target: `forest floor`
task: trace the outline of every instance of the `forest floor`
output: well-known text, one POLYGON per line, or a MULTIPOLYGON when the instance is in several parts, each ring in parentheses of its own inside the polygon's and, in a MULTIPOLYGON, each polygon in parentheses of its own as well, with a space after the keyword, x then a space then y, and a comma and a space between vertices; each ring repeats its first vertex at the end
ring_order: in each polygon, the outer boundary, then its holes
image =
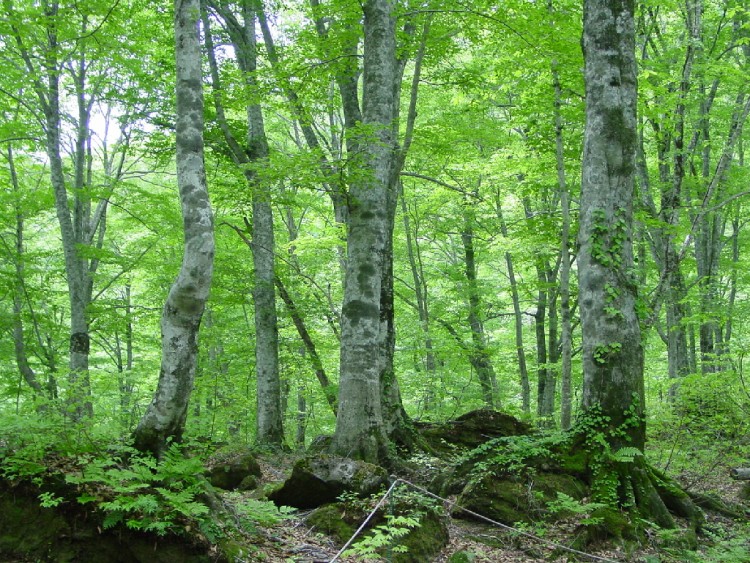
MULTIPOLYGON (((74 561, 163 563, 216 560, 227 545, 209 539, 195 519, 185 520, 172 512, 153 517, 154 499, 171 494, 170 511, 180 502, 185 514, 198 514, 199 503, 179 501, 186 492, 176 486, 169 490, 170 470, 201 483, 196 476, 225 455, 221 445, 201 443, 202 454, 183 456, 180 448, 168 467, 144 462, 115 465, 112 452, 97 447, 98 455, 60 455, 37 446, 0 455, 0 561, 74 561), (159 536, 130 528, 137 510, 151 510, 152 520, 170 525, 170 533, 159 536), (100 506, 112 499, 122 504, 119 528, 101 518, 107 510, 96 510, 90 501, 98 499, 100 506), (41 495, 39 485, 44 480, 48 486, 41 495), (97 478, 84 480, 84 472, 97 478)), ((693 548, 675 542, 681 533, 645 525, 640 543, 611 540, 579 547, 587 553, 571 551, 570 546, 580 545, 583 513, 549 522, 535 520, 513 527, 459 518, 456 495, 438 500, 452 517, 446 520, 450 539, 438 554, 428 559, 412 558, 413 563, 492 563, 550 561, 627 561, 637 563, 750 563, 750 502, 746 493, 750 486, 729 478, 730 468, 748 464, 748 433, 741 433, 733 440, 721 437, 700 441, 693 433, 683 438, 667 433, 650 443, 647 453, 650 463, 672 475, 686 491, 714 496, 743 516, 734 519, 706 510, 706 521, 693 548)), ((339 557, 344 540, 334 540, 310 524, 311 510, 281 510, 265 500, 270 491, 288 479, 296 461, 305 456, 305 452, 275 454, 254 452, 246 446, 225 446, 227 455, 250 452, 258 462, 261 475, 254 490, 226 492, 215 489, 227 510, 216 512, 230 523, 213 538, 222 538, 221 531, 228 531, 227 540, 235 543, 236 563, 359 563, 366 560, 359 556, 339 557)), ((425 488, 445 469, 456 465, 458 457, 436 458, 422 454, 413 458, 391 473, 405 484, 425 488)), ((356 517, 371 510, 379 494, 359 505, 356 517)), ((53 438, 36 432, 32 438, 53 438)), ((677 524, 689 528, 686 521, 677 524)))
MULTIPOLYGON (((622 561, 652 563, 721 561, 726 562, 750 561, 750 540, 747 536, 747 522, 738 522, 707 511, 705 533, 698 536, 698 550, 688 555, 684 551, 664 549, 657 530, 647 533, 647 541, 640 545, 609 542, 585 547, 585 554, 566 551, 562 548, 572 545, 579 529, 574 521, 509 529, 480 522, 452 517, 449 522, 450 541, 437 556, 427 563, 448 563, 452 555, 463 551, 468 558, 460 560, 478 563, 605 561, 622 561)), ((313 511, 297 511, 276 525, 261 529, 252 541, 254 548, 265 556, 264 561, 271 563, 330 563, 336 557, 342 546, 306 523, 306 517, 313 511)), ((711 493, 730 505, 738 506, 741 484, 729 478, 729 468, 717 465, 709 473, 701 475, 686 473, 679 477, 683 484, 690 484, 695 492, 711 493)), ((262 481, 267 485, 282 481, 289 472, 283 468, 291 468, 295 460, 293 455, 264 457, 261 461, 263 476, 262 481)), ((334 560, 349 563, 362 562, 362 558, 340 556, 334 560)), ((450 504, 455 498, 446 499, 450 504)))

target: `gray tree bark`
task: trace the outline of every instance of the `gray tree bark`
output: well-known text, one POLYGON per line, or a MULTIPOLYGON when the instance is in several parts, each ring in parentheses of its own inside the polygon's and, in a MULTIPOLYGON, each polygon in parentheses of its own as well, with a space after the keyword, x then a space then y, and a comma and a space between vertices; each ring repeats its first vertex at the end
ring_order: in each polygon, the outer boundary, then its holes
MULTIPOLYGON (((280 447, 284 441, 283 414, 281 396, 281 385, 278 362, 278 327, 275 294, 275 245, 272 208, 268 190, 259 189, 260 180, 252 177, 253 195, 253 260, 255 275, 255 286, 253 293, 255 304, 257 399, 256 417, 257 427, 256 442, 280 447)), ((250 92, 258 92, 258 86, 256 76, 257 60, 255 0, 243 0, 244 35, 243 52, 244 63, 240 65, 250 92)), ((259 102, 247 105, 248 141, 250 161, 265 162, 269 154, 262 111, 259 102)))
POLYGON ((199 0, 175 0, 176 110, 176 147, 177 179, 183 218, 184 238, 184 254, 181 268, 177 278, 171 288, 162 313, 161 327, 162 337, 162 358, 158 384, 154 397, 133 434, 136 449, 161 457, 168 446, 168 439, 180 440, 183 434, 190 395, 193 387, 197 363, 199 328, 212 281, 214 248, 214 222, 206 184, 203 149, 203 122, 204 108, 202 88, 201 56, 198 30, 199 0))
MULTIPOLYGON (((69 413, 75 421, 93 415, 90 393, 88 362, 90 342, 87 309, 91 296, 89 272, 86 259, 81 256, 78 247, 88 241, 83 236, 84 219, 86 209, 81 197, 82 177, 79 172, 83 164, 84 154, 80 140, 88 131, 88 116, 84 113, 77 126, 78 141, 75 154, 76 186, 79 190, 74 195, 72 218, 62 158, 60 92, 60 78, 63 62, 59 60, 58 25, 58 4, 54 2, 44 4, 45 26, 47 42, 43 49, 43 63, 44 73, 38 73, 23 36, 18 30, 14 29, 16 43, 31 76, 36 78, 32 81, 43 112, 47 156, 49 160, 50 178, 55 198, 55 206, 61 234, 70 306, 69 372, 67 401, 69 413)), ((14 11, 10 2, 5 2, 6 12, 10 14, 14 11)), ((85 70, 81 70, 80 80, 84 79, 85 70)))
POLYGON ((369 134, 351 141, 360 147, 362 172, 349 188, 349 227, 347 235, 348 255, 341 320, 340 392, 336 429, 331 448, 332 453, 374 461, 388 457, 388 439, 385 432, 381 400, 381 296, 383 269, 386 265, 387 231, 389 225, 388 198, 393 154, 392 124, 395 114, 394 76, 396 71, 395 28, 391 2, 387 0, 367 0, 364 4, 364 56, 362 124, 369 134))
POLYGON ((587 411, 598 409, 609 418, 608 426, 622 429, 625 438, 615 438, 615 448, 627 444, 642 449, 645 443, 643 355, 639 322, 635 307, 637 287, 633 274, 632 233, 632 212, 637 134, 636 111, 637 89, 637 68, 635 58, 634 6, 632 0, 585 0, 583 46, 585 61, 586 113, 582 177, 578 263, 579 267, 579 295, 583 348, 583 408, 587 411))
POLYGON ((570 280, 571 260, 569 247, 570 243, 570 209, 568 189, 566 179, 564 155, 563 122, 560 110, 562 102, 562 93, 558 70, 558 60, 552 60, 552 71, 555 95, 555 105, 556 157, 559 193, 561 208, 562 222, 560 252, 560 281, 561 351, 562 360, 561 369, 561 410, 560 425, 563 430, 569 429, 571 425, 572 401, 571 385, 572 335, 570 297, 570 280))
MULTIPOLYGON (((264 187, 256 168, 244 166, 244 174, 252 193, 252 236, 250 244, 252 250, 255 284, 253 290, 255 333, 256 409, 256 440, 259 444, 281 446, 284 441, 283 414, 278 359, 278 327, 275 290, 275 244, 273 226, 273 215, 269 192, 264 187)), ((233 159, 238 165, 263 165, 268 159, 269 152, 261 104, 255 101, 246 105, 247 133, 246 147, 242 147, 231 131, 224 113, 221 84, 211 36, 208 31, 205 38, 209 57, 217 118, 233 159)), ((237 56, 238 65, 244 76, 249 92, 258 93, 257 73, 256 16, 260 9, 258 0, 242 0, 240 7, 242 18, 238 19, 227 6, 215 4, 215 8, 225 23, 237 56)), ((204 29, 209 30, 209 18, 204 12, 204 29)))
POLYGON ((23 307, 23 299, 25 292, 24 280, 25 264, 25 254, 24 231, 25 221, 21 207, 20 188, 15 165, 15 159, 11 144, 7 144, 6 155, 14 198, 14 206, 16 223, 15 228, 14 263, 16 276, 13 287, 13 336, 16 365, 22 377, 32 390, 35 397, 44 395, 42 386, 38 380, 36 373, 29 363, 24 336, 23 307))

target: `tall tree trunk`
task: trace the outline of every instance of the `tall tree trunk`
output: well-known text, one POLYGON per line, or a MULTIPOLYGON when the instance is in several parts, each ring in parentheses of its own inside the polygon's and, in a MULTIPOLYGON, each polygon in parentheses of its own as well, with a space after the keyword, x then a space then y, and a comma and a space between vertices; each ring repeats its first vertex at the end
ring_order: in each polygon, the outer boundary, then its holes
MULTIPOLYGON (((132 395, 134 387, 133 374, 133 328, 132 309, 131 288, 130 284, 126 284, 124 289, 123 298, 125 302, 125 361, 118 361, 118 384, 120 395, 120 410, 122 423, 124 428, 130 429, 133 422, 133 416, 131 406, 132 395)), ((120 356, 121 354, 121 347, 118 341, 118 350, 120 356)))
MULTIPOLYGON (((413 138, 419 82, 426 41, 429 32, 431 16, 427 16, 414 65, 403 145, 399 148, 398 141, 400 126, 400 100, 404 70, 408 61, 407 55, 403 53, 397 58, 392 78, 393 112, 391 119, 391 140, 390 171, 387 192, 387 222, 385 262, 382 270, 380 316, 381 320, 381 342, 383 362, 380 375, 383 418, 387 436, 391 442, 410 451, 414 449, 420 438, 403 406, 399 383, 395 373, 394 360, 396 339, 394 301, 393 254, 393 237, 398 200, 401 195, 402 189, 400 174, 413 138)), ((406 18, 402 33, 407 36, 413 35, 414 29, 411 18, 406 18)))
POLYGON ((544 267, 547 281, 548 327, 548 361, 546 373, 547 381, 544 391, 542 412, 548 426, 554 426, 555 403, 557 384, 557 374, 560 352, 560 344, 558 336, 558 315, 557 304, 559 292, 557 286, 557 274, 559 270, 559 261, 553 269, 547 262, 544 267))
POLYGON ((16 277, 13 287, 13 336, 16 365, 22 377, 32 390, 35 397, 44 395, 36 374, 29 364, 24 335, 23 310, 25 259, 24 226, 24 217, 21 207, 21 195, 12 147, 9 142, 6 152, 11 185, 13 190, 16 225, 15 226, 15 253, 14 260, 16 277))
POLYGON ((562 92, 558 70, 558 63, 556 59, 552 61, 552 69, 555 97, 554 111, 555 117, 556 161, 562 220, 562 226, 560 252, 560 279, 561 331, 561 353, 562 357, 561 374, 561 414, 560 425, 563 430, 569 429, 571 425, 572 402, 571 381, 572 347, 572 337, 570 295, 570 278, 571 260, 569 248, 570 242, 570 211, 569 196, 565 171, 563 129, 563 122, 560 109, 562 104, 562 92))
MULTIPOLYGON (((88 283, 86 261, 80 254, 79 246, 86 242, 80 238, 82 229, 79 221, 82 217, 80 199, 83 194, 75 194, 73 206, 75 221, 71 217, 67 188, 61 152, 60 76, 62 63, 58 59, 59 48, 57 28, 58 8, 57 3, 45 4, 45 15, 47 19, 47 41, 44 64, 47 74, 47 84, 37 83, 36 88, 45 116, 46 150, 49 161, 51 183, 55 198, 55 205, 61 233, 70 306, 70 329, 68 395, 67 400, 72 418, 78 420, 93 415, 93 408, 91 403, 88 364, 90 341, 89 333, 87 287, 88 283)), ((80 179, 78 171, 83 164, 80 144, 76 153, 76 181, 80 179)), ((79 139, 87 123, 78 123, 79 139)))
POLYGON ((579 239, 579 293, 583 346, 583 409, 589 413, 598 410, 609 419, 604 427, 620 430, 609 435, 614 451, 625 445, 643 449, 645 442, 643 362, 644 356, 635 304, 637 287, 633 274, 632 229, 634 178, 637 135, 636 120, 636 102, 637 98, 633 1, 613 2, 609 0, 585 0, 583 45, 585 65, 586 106, 579 239))
POLYGON ((536 311, 534 315, 534 321, 536 342, 537 370, 537 416, 540 420, 546 417, 545 410, 545 398, 546 388, 548 384, 548 369, 546 317, 548 309, 547 302, 548 293, 546 287, 546 276, 544 272, 544 265, 543 260, 537 257, 535 263, 538 287, 537 292, 536 311))
POLYGON ((432 338, 430 330, 430 321, 427 297, 427 287, 421 263, 419 245, 417 241, 415 224, 415 236, 412 236, 412 228, 406 198, 402 195, 401 200, 402 214, 406 236, 407 254, 414 286, 417 312, 419 319, 424 348, 424 361, 419 363, 426 373, 427 385, 424 392, 424 410, 429 410, 433 401, 434 393, 433 387, 436 377, 436 364, 432 338))
POLYGON ((386 434, 391 442, 409 449, 413 448, 414 438, 409 419, 402 402, 399 383, 394 368, 395 341, 396 341, 393 277, 393 235, 395 219, 396 194, 395 190, 389 189, 388 218, 388 227, 386 231, 386 244, 382 274, 380 307, 381 333, 381 366, 380 381, 383 423, 385 428, 386 434))
POLYGON ((393 152, 392 125, 395 114, 394 80, 396 71, 395 24, 390 0, 366 0, 363 6, 364 22, 363 126, 372 133, 367 137, 352 141, 360 145, 362 172, 351 185, 349 196, 349 227, 347 235, 348 254, 341 319, 340 392, 336 429, 331 447, 332 453, 374 461, 388 457, 388 441, 383 420, 380 377, 382 368, 381 303, 383 271, 386 266, 389 221, 388 210, 388 189, 390 184, 393 152))
POLYGON ((291 296, 280 278, 276 277, 276 286, 280 296, 285 305, 303 343, 306 351, 310 358, 310 362, 323 391, 325 397, 335 416, 337 412, 337 400, 335 395, 334 388, 327 376, 320 356, 299 310, 291 296))
POLYGON ((183 434, 190 396, 193 386, 197 364, 199 328, 212 280, 214 248, 214 223, 206 185, 203 148, 203 121, 204 109, 202 87, 201 57, 198 30, 199 0, 175 0, 176 116, 176 148, 177 178, 184 226, 184 251, 182 265, 177 278, 171 288, 162 313, 162 357, 159 379, 155 395, 133 434, 136 449, 161 457, 168 446, 168 439, 180 440, 183 434))

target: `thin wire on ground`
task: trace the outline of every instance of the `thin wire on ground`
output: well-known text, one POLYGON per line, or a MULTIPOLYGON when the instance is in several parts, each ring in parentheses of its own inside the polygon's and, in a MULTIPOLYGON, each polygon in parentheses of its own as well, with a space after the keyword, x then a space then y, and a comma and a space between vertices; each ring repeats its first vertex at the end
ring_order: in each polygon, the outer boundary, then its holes
POLYGON ((402 478, 397 478, 392 484, 373 509, 351 537, 328 563, 335 563, 349 547, 365 528, 368 523, 389 497, 397 484, 402 483, 426 495, 438 500, 492 525, 528 538, 542 544, 551 549, 558 549, 594 560, 609 563, 619 563, 615 560, 587 553, 540 537, 530 533, 496 521, 459 505, 455 502, 437 495, 425 489, 402 478))

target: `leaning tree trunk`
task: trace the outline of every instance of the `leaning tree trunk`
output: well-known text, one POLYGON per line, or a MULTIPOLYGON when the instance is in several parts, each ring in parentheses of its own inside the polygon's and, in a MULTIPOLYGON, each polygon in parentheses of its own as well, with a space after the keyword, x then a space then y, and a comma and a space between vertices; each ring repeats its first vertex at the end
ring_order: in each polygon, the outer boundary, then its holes
MULTIPOLYGON (((513 258, 511 252, 505 251, 505 259, 514 313, 515 341, 522 393, 522 409, 525 414, 530 415, 530 385, 523 341, 523 313, 521 310, 519 293, 514 268, 513 258)), ((500 194, 498 192, 496 202, 496 212, 500 225, 501 233, 505 239, 508 239, 508 229, 502 211, 500 194)))
POLYGON ((637 283, 633 273, 632 223, 636 144, 636 78, 634 8, 632 1, 585 0, 583 46, 585 62, 586 115, 580 207, 579 298, 581 317, 584 379, 581 430, 593 460, 590 467, 594 497, 611 505, 636 507, 641 517, 669 528, 676 526, 667 508, 692 518, 695 525, 700 525, 700 516, 685 493, 646 463, 642 454, 645 443, 643 352, 639 322, 636 312, 637 283), (609 447, 597 451, 595 443, 603 438, 609 447))
POLYGON ((25 292, 24 279, 25 246, 24 241, 24 217, 21 207, 21 191, 16 170, 12 146, 9 142, 7 149, 7 159, 10 178, 13 191, 16 224, 15 235, 15 253, 14 260, 16 277, 14 281, 13 298, 13 335, 16 364, 21 375, 32 390, 35 399, 43 395, 43 390, 34 371, 29 364, 24 337, 23 312, 23 296, 25 292))
POLYGON ((213 217, 207 191, 203 153, 203 103, 200 47, 197 23, 199 12, 199 0, 175 0, 176 82, 177 105, 176 130, 176 146, 177 178, 183 218, 184 236, 184 252, 182 265, 176 281, 171 288, 162 313, 162 358, 158 385, 153 399, 134 433, 135 446, 139 451, 150 452, 159 457, 164 453, 170 438, 179 441, 183 434, 190 395, 193 387, 197 363, 199 327, 212 280, 214 248, 214 234, 213 217))
POLYGON ((363 125, 372 133, 361 141, 360 148, 362 171, 349 189, 349 226, 347 236, 348 257, 345 277, 341 324, 340 390, 336 429, 331 447, 332 453, 374 461, 387 457, 387 439, 383 421, 380 380, 382 362, 380 309, 382 276, 386 258, 388 218, 388 191, 393 153, 392 149, 391 126, 395 113, 393 79, 396 68, 395 43, 395 21, 392 14, 392 4, 387 0, 367 0, 363 6, 364 16, 363 125))

